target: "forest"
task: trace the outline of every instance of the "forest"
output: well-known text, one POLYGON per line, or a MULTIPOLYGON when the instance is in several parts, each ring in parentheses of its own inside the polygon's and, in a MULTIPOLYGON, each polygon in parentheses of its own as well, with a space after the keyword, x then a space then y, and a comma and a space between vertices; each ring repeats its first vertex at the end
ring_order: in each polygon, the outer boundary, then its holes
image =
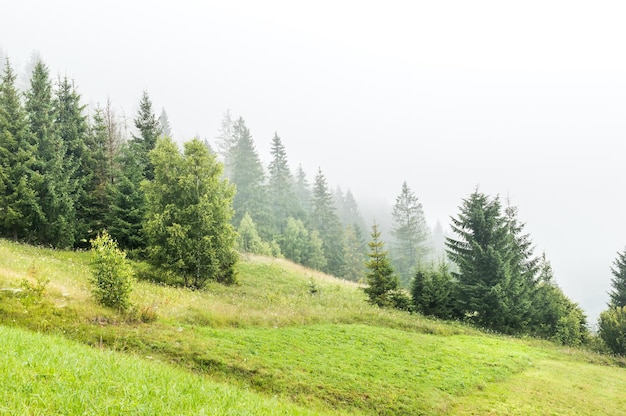
MULTIPOLYGON (((269 165, 263 166, 247 122, 226 110, 215 142, 194 138, 180 146, 173 140, 166 111, 157 116, 147 91, 140 97, 130 135, 110 103, 87 108, 74 80, 59 76, 54 80, 42 60, 34 63, 29 87, 22 91, 16 84, 17 75, 7 58, 3 66, 0 88, 0 237, 35 245, 64 249, 89 249, 104 232, 132 258, 146 260, 181 285, 200 290, 211 280, 230 285, 237 281, 234 266, 242 252, 282 258, 363 285, 371 303, 443 319, 460 320, 497 333, 538 336, 568 345, 584 345, 591 337, 583 310, 559 289, 545 253, 535 255, 533 241, 518 216, 518 208, 476 189, 460 203, 458 214, 451 219, 452 234, 445 237, 440 224, 432 231, 425 221, 422 204, 406 182, 402 183, 391 214, 391 224, 388 242, 382 240, 379 224, 366 224, 351 191, 332 187, 321 168, 310 179, 300 165, 294 168, 278 133, 273 136, 269 165)), ((615 263, 610 309, 601 315, 600 334, 614 352, 625 353, 624 326, 626 319, 626 254, 620 254, 615 263)))

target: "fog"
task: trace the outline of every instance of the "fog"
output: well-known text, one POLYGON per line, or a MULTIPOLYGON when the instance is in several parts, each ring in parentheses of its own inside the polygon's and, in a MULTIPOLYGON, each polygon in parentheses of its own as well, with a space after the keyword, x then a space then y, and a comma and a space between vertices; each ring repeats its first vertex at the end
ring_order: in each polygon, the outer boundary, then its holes
POLYGON ((0 17, 0 46, 19 72, 23 71, 35 49, 53 73, 73 77, 86 104, 105 103, 109 97, 118 111, 133 119, 143 89, 148 90, 157 114, 165 107, 175 139, 181 142, 196 136, 214 141, 223 114, 228 108, 234 116, 242 116, 253 134, 259 154, 267 161, 271 139, 276 130, 286 147, 292 169, 300 162, 311 180, 319 166, 332 185, 351 190, 360 204, 390 209, 405 180, 421 201, 430 227, 438 220, 446 227, 462 200, 475 189, 512 200, 536 245, 536 253, 545 252, 565 293, 585 309, 592 325, 608 300, 611 262, 626 245, 626 203, 623 158, 626 148, 626 61, 623 46, 626 30, 622 20, 626 6, 609 2, 528 1, 513 5, 508 2, 319 1, 307 3, 284 1, 105 1, 83 1, 7 2, 0 17))

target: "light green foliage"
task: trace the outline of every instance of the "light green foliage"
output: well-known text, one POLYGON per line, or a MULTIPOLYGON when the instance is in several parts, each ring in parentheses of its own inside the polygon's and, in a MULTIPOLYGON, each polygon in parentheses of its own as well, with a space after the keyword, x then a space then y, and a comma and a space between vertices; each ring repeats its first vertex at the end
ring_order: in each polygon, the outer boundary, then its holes
POLYGON ((317 270, 322 270, 326 265, 326 258, 324 257, 323 244, 316 229, 311 232, 307 230, 302 220, 296 219, 288 217, 285 231, 280 242, 281 251, 286 258, 298 263, 317 270))
POLYGON ((626 355, 626 306, 624 307, 613 307, 601 313, 599 320, 599 335, 613 353, 621 355, 626 355))
POLYGON ((237 248, 241 251, 248 253, 264 255, 272 255, 272 248, 269 243, 262 241, 256 229, 256 225, 248 213, 246 213, 242 219, 237 231, 237 248))
POLYGON ((221 180, 221 166, 200 140, 196 139, 184 144, 184 154, 180 153, 175 143, 169 138, 162 138, 157 141, 157 147, 151 153, 151 161, 154 168, 154 180, 143 182, 147 204, 147 217, 144 228, 148 243, 148 254, 150 262, 154 265, 183 278, 185 285, 196 289, 202 288, 212 279, 226 284, 236 282, 234 267, 237 260, 237 255, 234 249, 236 234, 230 222, 232 217, 231 203, 234 190, 228 182, 221 180))
POLYGON ((93 276, 92 281, 93 288, 92 291, 94 296, 98 302, 105 306, 125 311, 131 307, 130 296, 133 286, 133 271, 126 259, 126 254, 118 248, 117 243, 110 237, 106 231, 104 231, 91 241, 92 251, 91 267, 93 276))
POLYGON ((429 232, 425 220, 422 206, 418 199, 408 186, 406 182, 403 182, 400 195, 396 199, 392 213, 393 224, 391 234, 393 238, 390 251, 393 265, 403 286, 408 287, 414 270, 419 264, 425 260, 430 248, 428 247, 429 237, 429 232))

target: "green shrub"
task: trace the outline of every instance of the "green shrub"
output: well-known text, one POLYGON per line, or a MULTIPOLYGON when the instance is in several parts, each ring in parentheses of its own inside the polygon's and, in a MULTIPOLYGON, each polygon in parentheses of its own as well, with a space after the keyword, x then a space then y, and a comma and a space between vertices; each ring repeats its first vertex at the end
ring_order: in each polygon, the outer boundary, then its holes
POLYGON ((92 251, 91 265, 92 273, 93 295, 100 304, 123 311, 129 310, 130 305, 130 294, 132 290, 133 278, 133 270, 127 261, 125 252, 119 249, 116 241, 110 237, 108 233, 105 231, 91 241, 92 251))
POLYGON ((599 336, 613 353, 621 355, 626 355, 626 307, 616 307, 605 311, 600 314, 599 323, 599 336))

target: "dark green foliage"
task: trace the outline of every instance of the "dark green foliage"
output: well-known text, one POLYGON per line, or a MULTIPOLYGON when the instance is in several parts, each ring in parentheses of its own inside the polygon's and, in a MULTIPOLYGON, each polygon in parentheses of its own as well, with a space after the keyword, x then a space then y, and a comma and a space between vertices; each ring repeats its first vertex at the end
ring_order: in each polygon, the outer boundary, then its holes
POLYGON ((118 160, 120 167, 113 184, 109 185, 107 192, 109 204, 109 210, 106 219, 110 235, 118 242, 121 247, 127 250, 136 250, 144 248, 146 244, 142 231, 143 224, 145 217, 145 196, 140 184, 145 178, 140 156, 134 149, 127 145, 122 147, 118 160))
POLYGON ((611 283, 613 290, 609 293, 610 297, 609 306, 613 308, 626 306, 626 249, 622 253, 617 253, 618 257, 614 261, 611 271, 614 277, 611 281, 611 283))
POLYGON ((523 225, 517 219, 517 209, 509 207, 502 215, 499 198, 492 199, 476 191, 468 199, 464 200, 458 218, 452 218, 452 227, 459 239, 447 238, 448 256, 458 266, 459 272, 453 275, 459 280, 455 296, 457 310, 477 325, 505 333, 530 333, 571 345, 581 344, 587 336, 586 319, 580 308, 563 294, 553 282, 551 269, 544 256, 543 263, 532 255, 532 244, 528 235, 523 233, 523 225), (535 278, 540 271, 539 279, 535 278))
POLYGON ((415 272, 411 287, 411 292, 413 304, 416 311, 424 315, 437 317, 443 319, 451 319, 457 317, 454 297, 456 289, 456 282, 445 263, 441 262, 436 268, 430 269, 420 269, 415 272))
MULTIPOLYGON (((60 166, 61 172, 57 171, 59 166, 55 166, 51 173, 55 176, 50 183, 52 187, 59 186, 59 193, 56 200, 60 203, 57 210, 53 209, 52 216, 47 219, 52 233, 46 236, 50 238, 49 243, 57 247, 71 247, 78 239, 86 243, 87 225, 83 222, 89 208, 86 200, 85 183, 90 168, 85 141, 88 129, 87 120, 83 113, 85 107, 80 104, 80 97, 73 83, 67 77, 58 80, 54 100, 55 130, 59 136, 64 152, 60 166), (62 178, 55 177, 60 173, 62 178)), ((59 156, 55 153, 54 158, 59 156)))
POLYGON ((532 297, 531 334, 561 343, 565 345, 579 345, 586 341, 588 334, 586 323, 586 318, 583 312, 578 306, 565 296, 554 280, 552 268, 544 253, 538 264, 539 274, 532 297))
POLYGON ((388 254, 384 249, 384 243, 380 239, 380 231, 375 223, 372 227, 371 240, 368 244, 370 251, 368 254, 369 259, 366 263, 367 270, 366 279, 368 285, 364 290, 368 296, 369 302, 382 307, 393 307, 397 306, 402 307, 406 303, 408 304, 399 292, 399 283, 389 260, 388 254))
POLYGON ((335 211, 334 202, 325 177, 320 168, 314 182, 311 220, 312 228, 318 231, 323 242, 324 253, 327 263, 326 267, 321 270, 336 276, 340 276, 343 265, 343 255, 342 228, 338 217, 335 211))
POLYGON ((41 215, 36 189, 41 180, 40 175, 36 172, 35 157, 35 145, 28 131, 27 115, 21 102, 21 96, 15 84, 16 76, 7 58, 1 79, 0 88, 0 229, 1 235, 18 240, 33 241, 35 236, 33 230, 41 215))
POLYGON ((137 115, 134 120, 134 124, 139 134, 137 135, 133 134, 130 144, 133 151, 137 153, 141 164, 144 169, 144 175, 147 180, 152 180, 154 176, 154 169, 151 163, 149 155, 150 151, 155 148, 157 140, 162 135, 162 128, 152 108, 152 103, 146 90, 144 91, 141 98, 137 115))
POLYGON ((184 144, 184 154, 180 153, 177 147, 170 138, 158 139, 157 146, 151 153, 151 161, 154 167, 155 180, 143 182, 147 204, 147 218, 145 224, 145 232, 148 242, 148 258, 152 264, 183 278, 186 286, 198 289, 203 288, 209 280, 213 280, 224 283, 235 283, 234 266, 238 258, 234 248, 236 234, 230 222, 232 217, 231 202, 234 190, 229 184, 221 179, 222 167, 199 139, 195 139, 184 144))
POLYGON ((626 355, 626 307, 611 307, 611 308, 601 313, 599 321, 599 336, 613 353, 620 355, 626 355))
POLYGON ((516 316, 512 315, 513 301, 508 291, 513 279, 511 259, 511 241, 506 220, 501 214, 501 207, 498 199, 489 199, 486 195, 474 192, 468 199, 464 200, 458 218, 452 218, 452 229, 460 239, 447 238, 448 256, 459 266, 457 308, 478 325, 506 333, 520 331, 519 323, 516 316))
POLYGON ((239 224, 246 213, 250 215, 256 224, 261 237, 267 240, 271 238, 271 228, 269 210, 267 202, 267 193, 263 168, 253 142, 250 132, 243 119, 239 118, 234 124, 233 133, 236 141, 234 146, 231 150, 232 166, 231 180, 236 187, 236 192, 233 202, 234 213, 233 220, 234 224, 239 224))
POLYGON ((108 211, 108 188, 111 184, 110 177, 111 162, 109 158, 110 152, 108 151, 109 139, 104 117, 104 112, 100 107, 96 107, 90 128, 85 140, 86 151, 85 156, 85 165, 90 168, 85 171, 83 192, 84 191, 83 203, 81 215, 81 221, 86 229, 84 237, 91 240, 105 229, 106 219, 108 211))
POLYGON ((392 212, 393 224, 391 233, 393 237, 393 242, 391 246, 391 252, 393 265, 399 276, 402 285, 408 286, 414 269, 418 266, 420 262, 424 262, 426 256, 429 250, 428 244, 429 234, 426 224, 422 207, 414 193, 411 191, 406 182, 403 182, 400 195, 396 199, 392 212))
POLYGON ((127 310, 131 307, 130 298, 134 279, 132 266, 126 261, 126 253, 119 249, 116 242, 110 237, 106 231, 102 231, 91 243, 92 258, 91 263, 92 274, 93 294, 97 301, 103 305, 123 311, 127 310))

